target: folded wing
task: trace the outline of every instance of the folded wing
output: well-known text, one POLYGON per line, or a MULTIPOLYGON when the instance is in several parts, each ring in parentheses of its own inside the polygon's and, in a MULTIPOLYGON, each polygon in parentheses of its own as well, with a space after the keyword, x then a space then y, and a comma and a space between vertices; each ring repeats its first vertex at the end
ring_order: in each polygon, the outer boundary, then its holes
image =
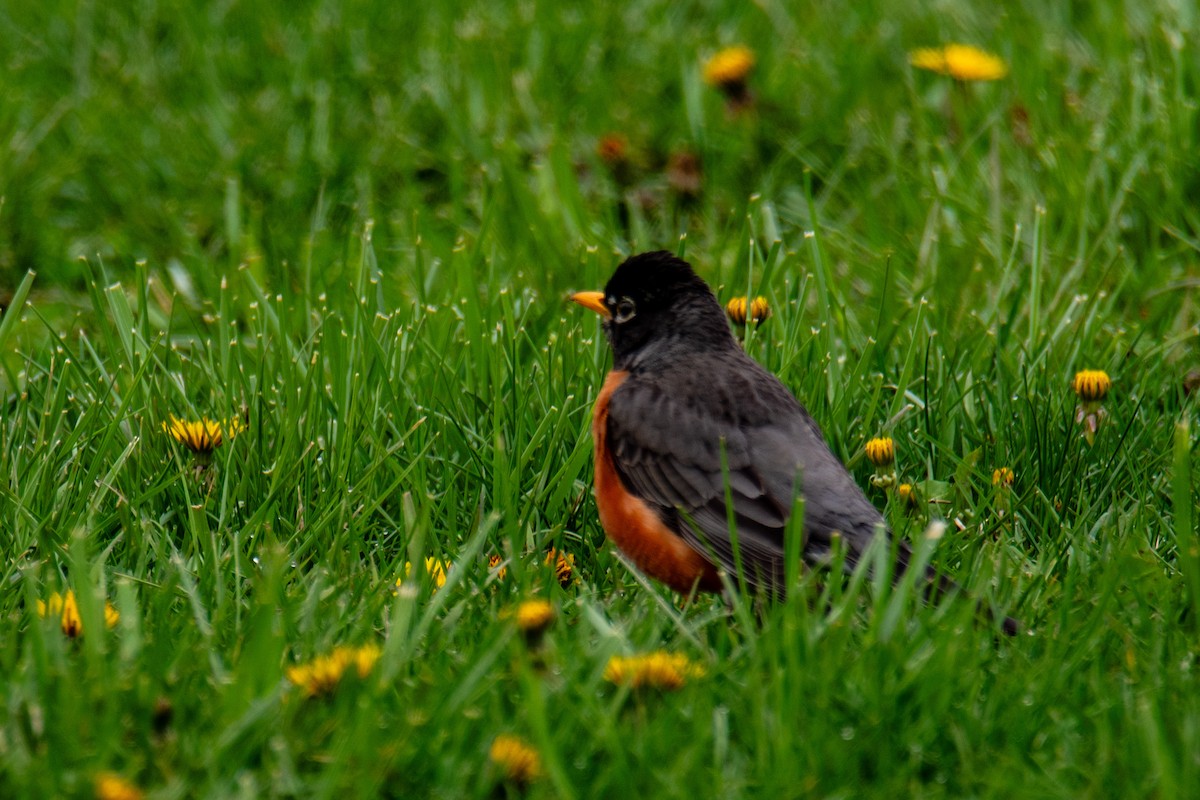
POLYGON ((752 362, 752 369, 740 366, 733 381, 710 375, 707 380, 673 382, 685 391, 669 397, 650 384, 630 378, 614 394, 609 407, 608 440, 617 471, 628 487, 652 505, 679 534, 729 572, 735 574, 734 539, 729 530, 732 519, 745 576, 750 583, 781 593, 784 585, 785 532, 795 493, 803 493, 805 504, 803 557, 811 563, 828 556, 832 532, 839 531, 846 539, 852 564, 883 520, 827 446, 807 413, 775 378, 752 362), (671 420, 670 426, 652 424, 654 420, 671 420))

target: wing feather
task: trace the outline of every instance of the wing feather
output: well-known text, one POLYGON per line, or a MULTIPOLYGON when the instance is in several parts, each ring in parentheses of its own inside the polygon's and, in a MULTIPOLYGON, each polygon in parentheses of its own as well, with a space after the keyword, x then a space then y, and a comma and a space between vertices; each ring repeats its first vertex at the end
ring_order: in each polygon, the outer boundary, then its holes
POLYGON ((702 379, 683 370, 669 384, 681 390, 669 396, 633 375, 612 396, 608 413, 608 437, 615 465, 622 480, 693 546, 732 573, 735 567, 726 484, 745 575, 753 584, 781 592, 784 572, 785 532, 795 490, 801 489, 805 498, 804 555, 813 562, 828 554, 833 531, 841 532, 850 546, 851 559, 865 548, 882 519, 823 440, 815 424, 786 388, 748 357, 727 373, 702 379))

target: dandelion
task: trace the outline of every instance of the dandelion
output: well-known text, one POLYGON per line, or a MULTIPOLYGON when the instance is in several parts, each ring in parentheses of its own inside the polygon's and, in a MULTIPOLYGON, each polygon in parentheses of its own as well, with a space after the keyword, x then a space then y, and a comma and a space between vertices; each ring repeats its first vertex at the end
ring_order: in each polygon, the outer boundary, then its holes
POLYGON ((619 132, 612 132, 601 136, 597 143, 596 152, 600 160, 611 166, 623 163, 628 159, 629 144, 627 138, 619 132))
POLYGON ((489 750, 490 761, 498 770, 504 779, 515 784, 528 784, 539 778, 542 774, 541 757, 536 749, 520 737, 510 734, 500 734, 494 739, 489 750))
POLYGON ((684 654, 655 651, 647 654, 626 657, 614 655, 608 662, 604 671, 604 678, 610 682, 635 688, 650 688, 664 690, 675 690, 681 688, 689 678, 699 678, 705 674, 703 667, 690 661, 684 654))
POLYGON ((1008 67, 1000 57, 970 45, 950 44, 940 48, 920 48, 909 53, 909 61, 912 66, 951 77, 961 82, 978 81, 994 81, 1004 78, 1008 73, 1008 67))
POLYGON ((1105 398, 1112 385, 1111 379, 1104 370, 1082 370, 1077 372, 1072 382, 1072 388, 1083 402, 1102 402, 1105 398))
MULTIPOLYGON (((39 617, 59 616, 62 632, 69 638, 75 638, 83 634, 83 628, 82 619, 79 614, 76 597, 73 591, 68 590, 64 596, 57 592, 52 593, 46 601, 38 600, 37 605, 39 617)), ((106 600, 104 612, 105 624, 110 629, 115 626, 119 619, 119 612, 106 600)))
POLYGON ((745 93, 747 78, 756 65, 756 57, 751 49, 741 45, 724 48, 714 55, 704 64, 703 77, 706 83, 725 92, 727 96, 739 91, 745 93))
MULTIPOLYGON (((162 422, 162 428, 174 439, 192 452, 195 457, 194 471, 197 477, 204 475, 210 463, 213 452, 227 439, 231 439, 246 428, 241 418, 235 417, 223 422, 205 417, 199 420, 185 420, 171 415, 170 423, 162 422)), ((207 474, 207 489, 211 490, 215 476, 207 474)))
POLYGON ((772 312, 766 298, 758 296, 751 301, 746 297, 735 297, 726 304, 726 312, 730 320, 735 324, 741 326, 746 325, 748 320, 760 324, 771 316, 772 312))
MULTIPOLYGON (((432 557, 425 557, 424 562, 425 571, 433 585, 435 591, 445 585, 447 578, 447 573, 450 567, 446 562, 432 557)), ((406 561, 403 576, 396 579, 395 586, 399 587, 411 577, 412 563, 406 561)))
POLYGON ((915 487, 909 483, 901 483, 896 488, 896 498, 906 507, 912 509, 919 507, 919 497, 915 487))
POLYGON ((539 599, 522 602, 518 607, 516 613, 516 619, 519 628, 524 631, 543 630, 553 621, 555 614, 552 605, 547 601, 539 599))
POLYGON ((1095 436, 1107 413, 1102 404, 1112 386, 1112 381, 1104 370, 1082 370, 1076 373, 1071 386, 1081 401, 1076 414, 1076 422, 1084 427, 1084 435, 1089 445, 1093 444, 1095 436))
POLYGON ((185 420, 171 415, 170 423, 162 422, 162 429, 178 442, 200 457, 206 458, 227 439, 231 439, 245 429, 244 424, 237 416, 225 421, 212 420, 206 417, 199 420, 185 420))
POLYGON ((144 797, 144 793, 132 783, 115 773, 109 772, 100 772, 93 779, 95 800, 140 800, 144 797))
POLYGON ((895 457, 895 447, 892 437, 876 437, 869 440, 865 446, 865 454, 868 459, 875 467, 875 472, 870 479, 871 485, 885 490, 891 488, 896 483, 896 475, 894 467, 895 457))
POLYGON ((865 446, 865 452, 868 459, 877 467, 888 467, 893 465, 895 460, 895 450, 893 438, 887 437, 876 437, 868 441, 865 446))
POLYGON ((546 630, 550 627, 555 618, 555 612, 553 606, 548 601, 541 599, 523 601, 519 604, 515 612, 516 623, 518 628, 525 637, 527 642, 532 645, 537 644, 546 630))
POLYGON ((997 514, 1003 516, 1010 511, 1011 503, 1011 487, 1015 479, 1014 471, 1008 467, 1000 467, 993 471, 992 479, 995 495, 995 503, 997 514))
POLYGON ((307 697, 316 697, 331 693, 339 684, 346 671, 352 667, 360 679, 367 678, 381 654, 380 648, 373 644, 360 647, 339 646, 327 654, 316 658, 309 662, 291 667, 286 670, 287 679, 293 684, 303 689, 307 697))
POLYGON ((559 583, 563 588, 567 588, 573 583, 578 582, 574 574, 575 558, 573 554, 558 551, 552 547, 548 552, 544 561, 545 565, 553 565, 556 577, 559 583))

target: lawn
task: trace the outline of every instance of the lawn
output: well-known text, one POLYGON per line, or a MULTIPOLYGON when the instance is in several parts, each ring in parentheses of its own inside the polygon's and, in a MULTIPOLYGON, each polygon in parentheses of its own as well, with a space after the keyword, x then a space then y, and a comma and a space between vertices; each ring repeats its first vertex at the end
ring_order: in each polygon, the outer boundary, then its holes
POLYGON ((1200 419, 1200 62, 1194 56, 1200 21, 1187 3, 839 3, 717 0, 594 4, 310 0, 290 3, 51 0, 0 7, 0 142, 0 546, 0 797, 24 798, 495 797, 1195 797, 1200 783, 1200 419), (635 573, 604 540, 591 491, 590 410, 611 359, 595 316, 566 301, 571 291, 600 288, 625 255, 658 248, 683 254, 725 301, 762 295, 773 315, 741 333, 746 349, 794 391, 893 528, 974 596, 1024 622, 1024 633, 1006 638, 961 595, 926 602, 918 589, 866 573, 805 572, 788 599, 681 597, 635 573), (970 43, 1003 60, 996 80, 965 80, 922 68, 914 50, 970 43), (755 62, 742 84, 705 81, 710 58, 736 44, 755 62), (882 435, 895 441, 895 483, 880 486, 864 445, 882 435), (1102 369, 1112 381, 1104 399, 1080 398, 1074 376, 1102 369), (627 658, 663 651, 638 687, 627 658))

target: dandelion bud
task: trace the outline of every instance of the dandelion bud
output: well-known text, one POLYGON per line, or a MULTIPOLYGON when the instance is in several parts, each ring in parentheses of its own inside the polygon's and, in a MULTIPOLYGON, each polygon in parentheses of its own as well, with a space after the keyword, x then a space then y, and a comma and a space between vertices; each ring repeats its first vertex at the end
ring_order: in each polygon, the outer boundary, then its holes
POLYGON ((494 739, 489 751, 490 761, 500 774, 502 779, 518 785, 528 784, 539 778, 542 772, 540 753, 528 743, 519 737, 509 734, 501 734, 494 739))
POLYGON ((726 312, 731 321, 740 326, 745 325, 750 321, 759 324, 769 318, 772 313, 767 300, 759 295, 750 302, 747 297, 737 297, 730 300, 726 306, 726 312))
POLYGON ((1085 438, 1091 446, 1106 413, 1101 405, 1112 385, 1112 381, 1104 370, 1082 370, 1077 372, 1072 382, 1072 387, 1081 402, 1076 414, 1076 422, 1083 426, 1085 438))
POLYGON ((737 46, 722 49, 706 62, 703 73, 704 82, 720 90, 725 96, 728 110, 735 113, 752 105, 753 99, 747 84, 748 77, 755 65, 756 61, 753 51, 743 46, 737 46))
POLYGON ((1076 373, 1072 383, 1072 388, 1083 402, 1100 402, 1104 400, 1112 384, 1111 379, 1104 370, 1083 370, 1076 373))
POLYGON ((866 456, 871 463, 878 468, 888 467, 894 464, 895 458, 895 449, 893 439, 889 437, 877 437, 868 441, 865 447, 866 456))
POLYGON ((545 631, 553 624, 555 617, 555 612, 553 607, 548 601, 540 599, 523 601, 516 609, 515 616, 517 626, 530 646, 536 646, 540 641, 545 631))

